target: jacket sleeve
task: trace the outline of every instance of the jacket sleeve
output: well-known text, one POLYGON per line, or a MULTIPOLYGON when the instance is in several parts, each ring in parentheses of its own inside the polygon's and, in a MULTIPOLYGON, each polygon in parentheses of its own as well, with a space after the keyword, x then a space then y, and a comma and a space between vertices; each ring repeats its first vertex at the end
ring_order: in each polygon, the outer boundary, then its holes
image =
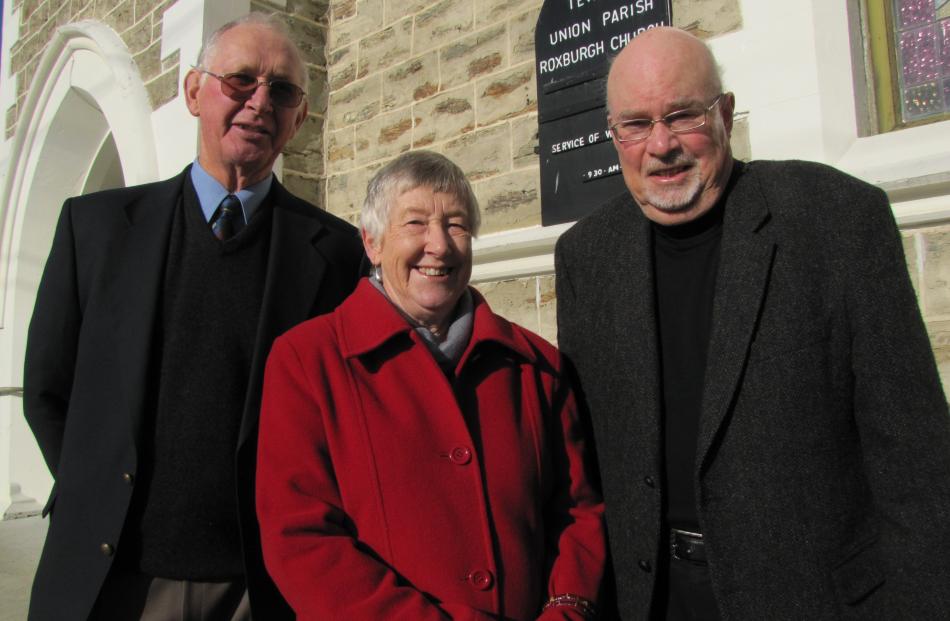
POLYGON ((319 400, 313 397, 319 378, 308 377, 292 343, 283 337, 275 342, 266 367, 259 435, 256 498, 265 565, 287 601, 301 620, 334 619, 364 620, 387 619, 490 621, 497 617, 461 604, 436 603, 401 580, 397 573, 360 541, 343 507, 324 426, 320 403, 330 403, 333 399, 319 400))
MULTIPOLYGON (((553 493, 546 506, 545 519, 548 543, 550 570, 548 582, 548 596, 571 594, 579 596, 596 603, 599 598, 606 560, 606 539, 604 519, 604 505, 600 494, 589 426, 579 410, 568 374, 563 372, 555 383, 552 410, 551 452, 555 466, 553 493)), ((578 609, 568 606, 556 606, 545 611, 539 618, 546 620, 581 620, 585 618, 578 609)))
POLYGON ((24 386, 23 405, 25 417, 33 432, 51 473, 56 477, 61 450, 72 383, 82 317, 79 292, 73 230, 71 220, 71 201, 67 200, 62 209, 56 229, 51 250, 38 290, 34 310, 28 331, 24 370, 24 386))
POLYGON ((838 242, 847 275, 847 306, 851 329, 854 418, 860 435, 865 472, 871 487, 880 530, 879 544, 888 581, 887 589, 897 596, 906 618, 928 618, 936 610, 950 610, 950 566, 946 562, 950 547, 950 418, 931 348, 906 267, 901 241, 887 198, 876 189, 868 200, 872 209, 862 209, 852 225, 853 234, 838 242))

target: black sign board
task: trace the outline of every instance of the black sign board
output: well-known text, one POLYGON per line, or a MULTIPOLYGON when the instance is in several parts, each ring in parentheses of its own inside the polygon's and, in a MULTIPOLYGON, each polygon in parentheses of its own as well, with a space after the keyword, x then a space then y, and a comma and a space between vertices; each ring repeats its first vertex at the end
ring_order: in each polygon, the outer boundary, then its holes
POLYGON ((670 0, 544 0, 535 31, 535 47, 539 116, 539 148, 541 177, 542 225, 550 225, 577 220, 625 189, 606 120, 605 103, 605 85, 609 61, 634 37, 650 28, 671 25, 670 0))

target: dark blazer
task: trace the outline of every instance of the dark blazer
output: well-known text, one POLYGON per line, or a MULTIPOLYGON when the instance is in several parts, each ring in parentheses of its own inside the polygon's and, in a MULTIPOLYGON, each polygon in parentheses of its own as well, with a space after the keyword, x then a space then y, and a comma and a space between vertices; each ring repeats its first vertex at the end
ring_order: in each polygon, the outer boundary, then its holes
MULTIPOLYGON (((884 193, 826 166, 803 162, 754 162, 738 168, 736 183, 727 197, 695 468, 696 503, 707 544, 714 592, 724 619, 950 619, 950 420, 928 339, 905 266, 900 237, 884 193)), ((648 618, 660 550, 662 485, 660 389, 650 225, 630 196, 615 199, 562 235, 556 249, 559 345, 576 366, 584 399, 592 416, 607 509, 608 534, 622 619, 648 618)))
MULTIPOLYGON (((163 273, 174 211, 190 168, 171 180, 73 198, 65 201, 39 290, 28 337, 24 377, 24 411, 56 483, 46 510, 51 514, 49 530, 33 586, 29 619, 79 619, 88 616, 110 567, 134 489, 146 413, 154 388, 155 336, 164 280, 163 273)), ((291 614, 264 570, 254 506, 254 482, 257 430, 264 364, 274 338, 302 320, 331 310, 351 292, 358 280, 362 249, 354 227, 291 195, 275 180, 269 198, 273 207, 273 227, 258 331, 236 454, 237 494, 250 600, 255 618, 280 619, 291 614)))

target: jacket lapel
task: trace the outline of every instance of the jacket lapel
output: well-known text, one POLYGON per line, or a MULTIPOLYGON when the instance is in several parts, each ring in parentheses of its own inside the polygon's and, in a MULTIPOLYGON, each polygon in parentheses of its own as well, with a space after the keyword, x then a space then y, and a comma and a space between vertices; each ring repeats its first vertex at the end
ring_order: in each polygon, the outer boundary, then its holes
POLYGON ((126 405, 130 414, 130 431, 134 442, 138 447, 149 388, 149 373, 152 360, 169 237, 175 209, 181 197, 185 172, 178 176, 156 186, 156 190, 147 193, 125 207, 129 227, 124 236, 119 237, 103 285, 107 302, 102 307, 112 314, 109 322, 110 340, 121 345, 115 348, 115 371, 117 377, 108 379, 113 389, 124 392, 120 401, 126 405))
POLYGON ((238 445, 241 446, 257 425, 264 366, 274 339, 293 326, 310 317, 327 265, 326 261, 314 243, 323 226, 317 219, 300 212, 289 203, 297 201, 275 180, 271 195, 273 203, 273 222, 262 304, 250 373, 250 377, 238 445))
POLYGON ((751 176, 744 176, 740 165, 739 175, 727 199, 713 311, 712 326, 706 369, 706 375, 697 449, 697 466, 701 475, 712 456, 712 447, 722 428, 728 424, 727 416, 745 366, 771 270, 775 247, 768 228, 769 213, 764 196, 751 176))

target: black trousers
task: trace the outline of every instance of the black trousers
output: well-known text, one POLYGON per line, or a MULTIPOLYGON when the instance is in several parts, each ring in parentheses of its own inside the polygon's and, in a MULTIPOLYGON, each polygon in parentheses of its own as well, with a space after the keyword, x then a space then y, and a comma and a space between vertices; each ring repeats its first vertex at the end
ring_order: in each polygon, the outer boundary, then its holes
POLYGON ((134 571, 114 567, 109 573, 88 621, 250 621, 251 617, 247 593, 243 579, 231 581, 209 582, 186 581, 151 577, 134 571))

